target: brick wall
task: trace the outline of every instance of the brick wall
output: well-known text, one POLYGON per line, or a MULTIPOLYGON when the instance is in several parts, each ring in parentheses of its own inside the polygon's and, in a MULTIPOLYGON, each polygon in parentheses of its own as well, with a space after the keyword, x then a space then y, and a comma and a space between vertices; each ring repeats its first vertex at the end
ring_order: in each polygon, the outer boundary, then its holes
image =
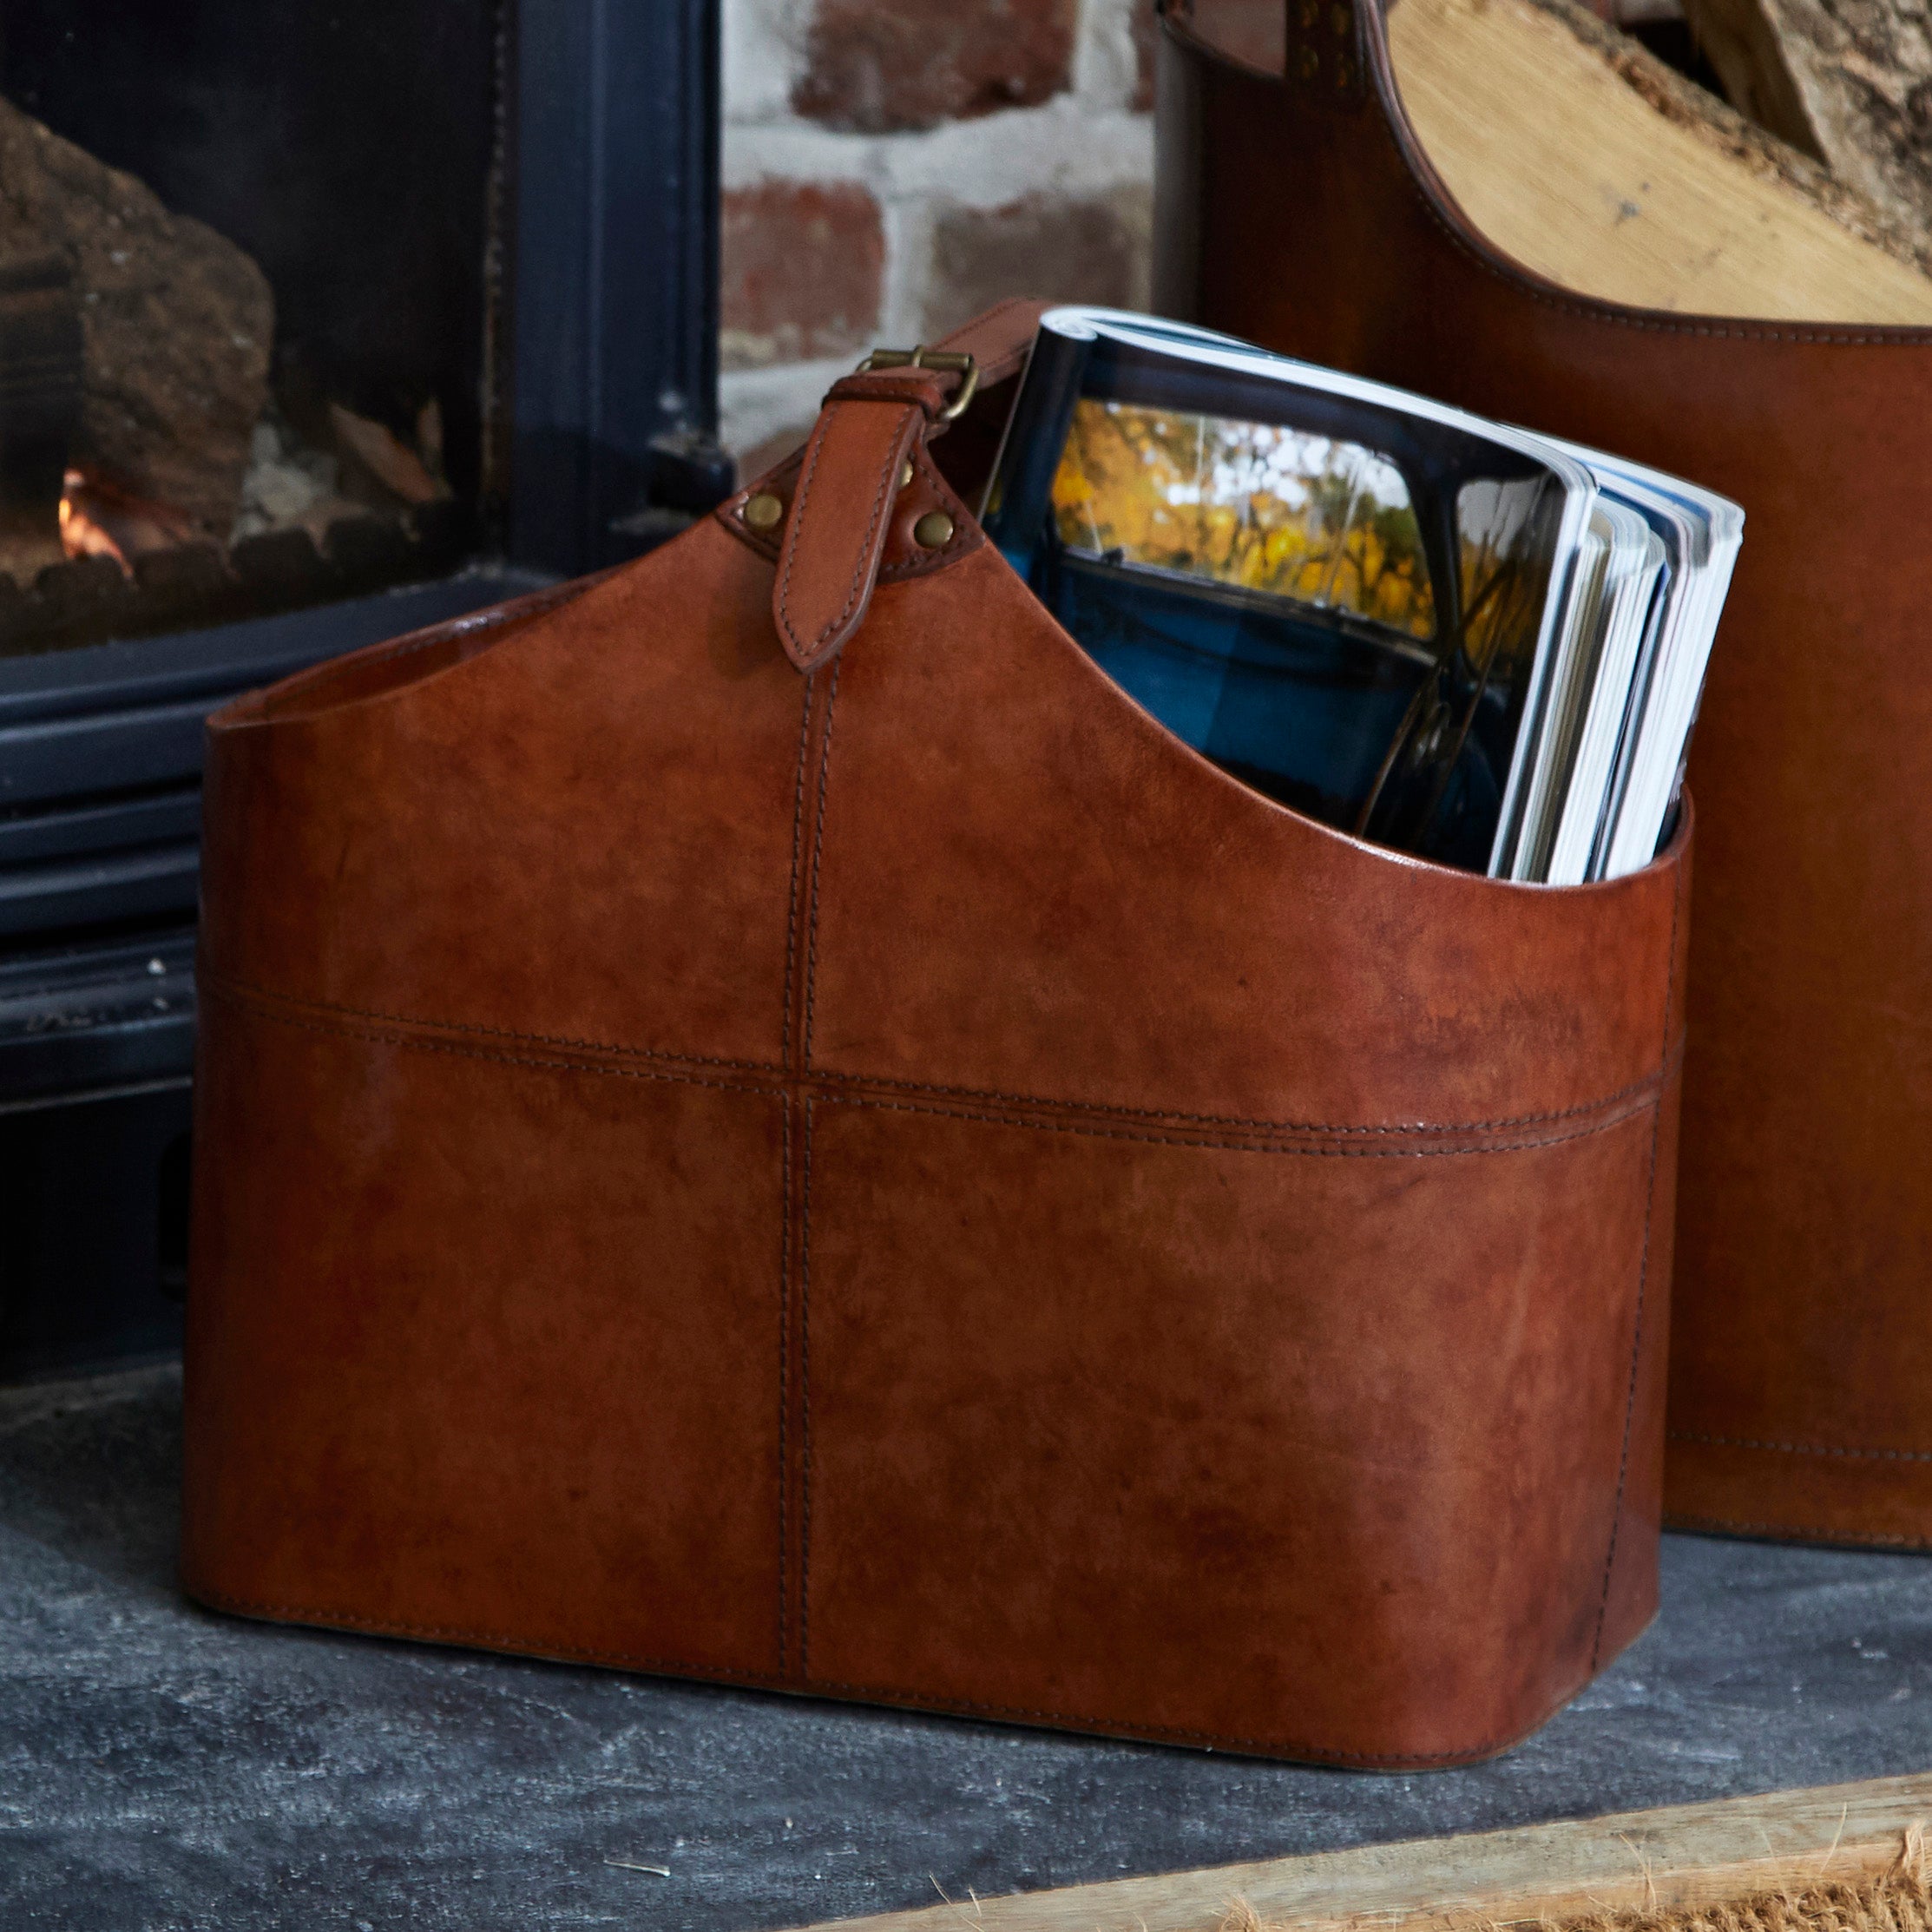
POLYGON ((723 437, 751 472, 803 437, 825 387, 871 346, 929 340, 1004 295, 1020 293, 1140 307, 1146 302, 1151 185, 1151 0, 725 0, 721 387, 723 437))

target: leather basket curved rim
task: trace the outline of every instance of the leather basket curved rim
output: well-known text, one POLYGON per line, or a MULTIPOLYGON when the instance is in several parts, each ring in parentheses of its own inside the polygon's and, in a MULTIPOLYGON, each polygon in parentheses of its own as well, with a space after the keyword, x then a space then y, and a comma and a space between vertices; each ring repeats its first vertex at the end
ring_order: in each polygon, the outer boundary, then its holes
MULTIPOLYGON (((208 730, 226 737, 315 726, 348 712, 399 703, 478 664, 483 657, 577 602, 583 595, 651 562, 645 557, 634 565, 543 589, 479 612, 467 613, 301 672, 233 701, 209 718, 208 730), (279 708, 286 701, 319 692, 334 681, 350 682, 358 667, 375 667, 449 641, 474 638, 479 644, 417 677, 406 677, 311 707, 279 708)), ((1160 741, 1166 754, 1194 768, 1197 778, 1238 794, 1247 805, 1374 861, 1439 879, 1448 890, 1499 888, 1529 895, 1608 894, 1628 890, 1647 873, 1678 864, 1691 840, 1694 815, 1688 788, 1683 795, 1672 835, 1646 867, 1616 877, 1568 886, 1496 878, 1364 839, 1295 810, 1247 785, 1195 749, 1138 702, 1100 667, 1043 606, 1035 605, 1050 633, 1094 685, 1098 700, 1123 707, 1160 741)), ((662 548, 667 551, 708 525, 708 519, 662 548)), ((912 589, 911 583, 881 587, 882 597, 912 589)), ((999 568, 1011 570, 994 549, 999 568)))
MULTIPOLYGON (((1451 241, 1475 257, 1482 267, 1528 297, 1605 325, 1639 328, 1712 339, 1801 342, 1823 347, 1932 348, 1932 326, 1847 323, 1795 323, 1648 308, 1592 296, 1554 281, 1517 260, 1487 236, 1467 214, 1435 168, 1403 105, 1394 74, 1382 0, 1351 0, 1361 27, 1362 50, 1373 106, 1406 174, 1430 214, 1447 232, 1451 241)), ((1178 18, 1175 0, 1155 0, 1160 29, 1178 49, 1252 83, 1287 90, 1285 77, 1231 56, 1178 18)))
MULTIPOLYGON (((1213 785, 1233 792, 1250 805, 1364 858, 1440 882, 1445 890, 1480 890, 1494 887, 1546 900, 1580 894, 1607 895, 1632 890, 1648 875, 1679 864, 1691 841, 1695 813, 1688 785, 1682 792, 1672 836, 1644 867, 1609 878, 1571 885, 1507 879, 1436 862, 1417 854, 1370 841, 1296 810, 1250 785, 1191 746, 1140 703, 1094 660, 1083 647, 1035 598, 1035 604, 1058 643, 1077 660, 1079 670, 1098 684, 1107 700, 1124 708, 1160 739, 1167 752, 1189 765, 1213 785)), ((990 553, 1031 600, 1034 595, 996 548, 990 553)))

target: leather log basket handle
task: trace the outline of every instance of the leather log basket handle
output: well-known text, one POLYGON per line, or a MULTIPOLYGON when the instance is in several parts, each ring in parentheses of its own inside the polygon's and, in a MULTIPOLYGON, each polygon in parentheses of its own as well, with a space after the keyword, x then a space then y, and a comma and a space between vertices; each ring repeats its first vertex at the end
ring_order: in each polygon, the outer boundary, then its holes
POLYGON ((938 377, 923 371, 910 369, 845 378, 830 391, 801 460, 773 588, 772 617, 787 654, 799 671, 810 673, 829 661, 864 619, 883 563, 901 472, 945 405, 944 386, 938 377))
POLYGON ((981 398, 950 424, 966 378, 902 365, 836 384, 808 447, 670 543, 615 572, 365 652, 240 701, 212 721, 207 770, 181 1564, 189 1592, 228 1612, 805 1692, 1379 1769, 1483 1758, 1533 1730, 1653 1614, 1690 825, 1645 872, 1574 890, 1509 885, 1369 846, 1274 805, 1193 753, 1114 686, 1016 577, 970 515, 1038 307, 1010 304, 940 347, 973 358, 981 398))
POLYGON ((1932 1071, 1932 824, 1922 808, 1932 700, 1922 667, 1932 582, 1923 425, 1932 419, 1932 331, 1705 319, 1627 308, 1561 289, 1513 262, 1475 231, 1432 171, 1402 112, 1376 0, 1289 9, 1289 22, 1341 13, 1360 88, 1310 87, 1241 59, 1212 5, 1168 4, 1159 61, 1156 299, 1168 313, 1653 463, 1729 494, 1747 511, 1746 536, 1712 663, 1690 766, 1700 809, 1666 1499, 1682 1525, 1828 1541, 1932 1548, 1932 1330, 1923 1319, 1927 1254, 1932 1248, 1932 1167, 1924 1153, 1932 1071), (1251 209, 1277 183, 1269 224, 1257 227, 1251 209))
POLYGON ((889 582, 942 566, 982 542, 971 516, 926 454, 928 439, 949 428, 957 399, 983 383, 989 394, 1020 372, 1044 305, 1011 299, 935 346, 942 356, 967 365, 950 383, 944 371, 912 365, 862 371, 833 384, 808 441, 797 456, 722 506, 727 525, 777 558, 772 603, 774 627, 793 665, 807 674, 827 664, 861 624, 883 571, 889 582), (774 546, 771 526, 758 527, 746 515, 754 497, 779 509, 784 529, 774 546), (943 517, 945 540, 923 543, 917 534, 923 519, 943 517))

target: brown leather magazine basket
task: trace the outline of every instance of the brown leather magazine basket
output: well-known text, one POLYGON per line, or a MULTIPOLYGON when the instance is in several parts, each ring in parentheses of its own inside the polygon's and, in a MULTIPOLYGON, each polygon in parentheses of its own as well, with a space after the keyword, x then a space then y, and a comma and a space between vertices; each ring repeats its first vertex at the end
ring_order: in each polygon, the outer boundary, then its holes
POLYGON ((938 437, 961 378, 902 367, 838 384, 803 456, 634 566, 313 672, 227 709, 211 728, 188 1387, 184 1576, 200 1599, 244 1613, 1013 1720, 1360 1765, 1423 1766, 1493 1754, 1540 1724, 1653 1614, 1690 828, 1642 873, 1574 890, 1508 885, 1363 844, 1270 803, 1184 747, 1114 687, 1016 579, 968 511, 1037 312, 1015 304, 953 338, 983 378, 973 411, 938 437))
POLYGON ((1571 293, 1521 269, 1478 233, 1438 180, 1402 113, 1377 0, 1298 0, 1287 9, 1286 73, 1253 69, 1201 37, 1228 16, 1170 3, 1160 60, 1157 302, 1166 312, 1655 464, 1737 499, 1749 520, 1691 756, 1699 819, 1666 1495, 1671 1518, 1687 1526, 1837 1541, 1932 1547, 1932 1325, 1923 1318, 1932 1251, 1932 820, 1922 798, 1932 759, 1932 681, 1925 675, 1932 552, 1922 534, 1932 503, 1932 330, 1732 321, 1639 310, 1571 293))

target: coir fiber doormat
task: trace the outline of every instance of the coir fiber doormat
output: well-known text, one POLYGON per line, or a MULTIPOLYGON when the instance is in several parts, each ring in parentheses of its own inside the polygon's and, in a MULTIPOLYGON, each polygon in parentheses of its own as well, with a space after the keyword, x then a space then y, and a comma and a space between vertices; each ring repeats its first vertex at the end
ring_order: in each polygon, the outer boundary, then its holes
POLYGON ((921 1910, 829 1923, 809 1932, 1482 1932, 1548 1928, 1553 1932, 1932 1932, 1926 1828, 1932 1823, 1932 1774, 1797 1791, 1514 1830, 1221 1867, 986 1900, 944 1898, 921 1910))

